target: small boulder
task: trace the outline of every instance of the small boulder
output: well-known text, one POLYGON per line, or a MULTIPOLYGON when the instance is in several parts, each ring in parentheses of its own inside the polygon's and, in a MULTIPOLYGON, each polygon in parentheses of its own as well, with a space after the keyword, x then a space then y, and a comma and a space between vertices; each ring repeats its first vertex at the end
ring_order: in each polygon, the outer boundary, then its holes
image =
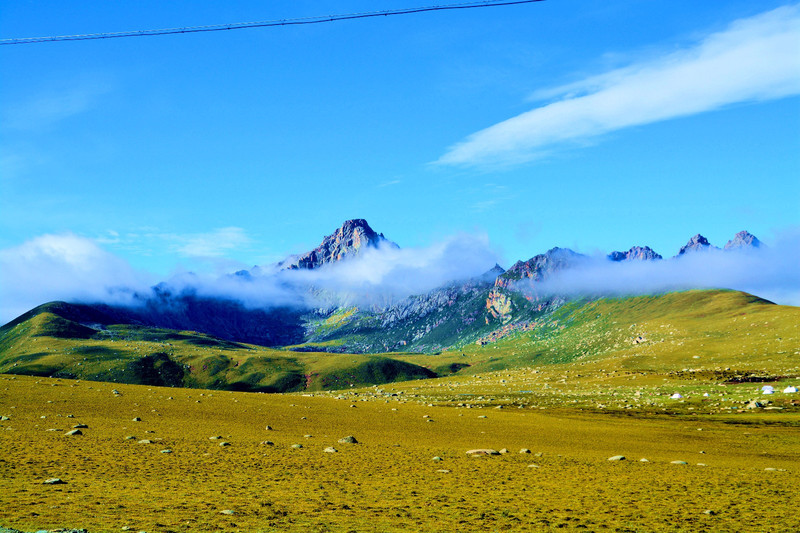
POLYGON ((59 478, 49 478, 44 481, 43 484, 65 484, 66 482, 59 478))
POLYGON ((339 443, 345 443, 354 444, 358 443, 357 439, 353 436, 347 436, 338 440, 339 443))
POLYGON ((70 431, 69 430, 66 434, 65 432, 65 436, 74 436, 83 435, 82 431, 79 429, 74 429, 70 431))
POLYGON ((531 452, 532 451, 526 448, 522 448, 519 452, 521 454, 530 454, 531 452))
POLYGON ((626 460, 626 457, 622 455, 617 455, 610 457, 606 460, 611 461, 621 461, 626 460))
POLYGON ((336 448, 332 447, 326 447, 323 451, 326 453, 337 453, 338 451, 336 448))
POLYGON ((500 455, 500 452, 493 449, 473 449, 466 452, 466 454, 471 456, 496 455, 500 455))
POLYGON ((685 461, 677 460, 673 461, 671 461, 671 464, 681 465, 685 465, 689 464, 685 461))

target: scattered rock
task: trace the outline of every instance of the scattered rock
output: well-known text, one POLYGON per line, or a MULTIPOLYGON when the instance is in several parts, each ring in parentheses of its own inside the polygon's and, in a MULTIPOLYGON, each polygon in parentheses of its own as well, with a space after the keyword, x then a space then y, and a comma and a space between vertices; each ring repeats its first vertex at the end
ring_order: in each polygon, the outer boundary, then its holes
POLYGON ((519 452, 521 454, 530 454, 531 452, 532 451, 526 448, 522 448, 519 452))
POLYGON ((135 440, 136 438, 135 436, 129 435, 124 438, 124 440, 135 440))
POLYGON ((83 435, 82 431, 79 429, 74 429, 70 431, 69 430, 66 434, 65 432, 65 436, 74 436, 83 435))
POLYGON ((65 484, 66 482, 59 478, 49 478, 44 481, 43 484, 65 484))
POLYGON ((436 462, 440 462, 444 459, 440 458, 442 457, 436 456, 432 458, 432 461, 436 462))
POLYGON ((715 511, 708 509, 704 511, 703 510, 703 514, 709 515, 713 515, 712 516, 717 514, 715 511))
POLYGON ((492 449, 474 449, 466 452, 466 454, 471 456, 494 455, 500 455, 500 452, 492 449))
POLYGON ((299 449, 303 448, 303 445, 301 444, 292 444, 291 447, 295 449, 299 449))
POLYGON ((209 437, 209 440, 218 440, 224 438, 221 436, 213 436, 209 437))
POLYGON ((140 422, 142 419, 139 417, 135 417, 131 420, 135 422, 140 422))
POLYGON ((685 465, 689 464, 685 461, 675 460, 676 461, 671 461, 671 464, 681 465, 685 465))
POLYGON ((268 431, 272 431, 274 429, 269 425, 267 425, 265 429, 268 431))
POLYGON ((4 416, 0 416, 0 421, 9 421, 10 419, 10 417, 4 416))
POLYGON ((760 402, 755 400, 751 400, 753 401, 748 402, 746 406, 747 409, 755 409, 764 407, 764 405, 760 402))
POLYGON ((160 453, 165 454, 169 454, 174 452, 170 449, 163 449, 165 450, 161 450, 160 453))
POLYGON ((642 458, 638 461, 641 462, 649 462, 649 460, 645 458, 642 458))
POLYGON ((446 469, 438 469, 437 471, 438 473, 442 473, 446 474, 451 472, 450 470, 446 469))
POLYGON ((357 439, 353 436, 347 436, 338 440, 339 443, 347 443, 354 444, 358 443, 357 439))
POLYGON ((84 424, 78 424, 73 426, 74 429, 83 429, 88 428, 88 425, 84 424))
POLYGON ((262 445, 273 446, 274 446, 274 442, 267 440, 261 442, 262 445))
POLYGON ((540 468, 540 466, 536 464, 530 464, 529 463, 528 468, 540 468))
POLYGON ((221 511, 221 514, 228 515, 235 515, 236 513, 235 511, 231 510, 225 510, 221 511))
POLYGON ((224 447, 230 446, 231 445, 230 443, 226 441, 223 441, 219 443, 219 446, 224 447))
POLYGON ((622 455, 617 455, 610 457, 606 460, 611 461, 621 461, 626 460, 626 457, 622 455))
POLYGON ((507 448, 503 448, 498 452, 501 454, 505 454, 509 453, 509 450, 507 448))
POLYGON ((147 439, 143 439, 138 441, 139 444, 151 444, 152 442, 151 440, 147 439))
POLYGON ((323 451, 327 453, 337 453, 338 451, 336 448, 332 447, 326 447, 323 451))

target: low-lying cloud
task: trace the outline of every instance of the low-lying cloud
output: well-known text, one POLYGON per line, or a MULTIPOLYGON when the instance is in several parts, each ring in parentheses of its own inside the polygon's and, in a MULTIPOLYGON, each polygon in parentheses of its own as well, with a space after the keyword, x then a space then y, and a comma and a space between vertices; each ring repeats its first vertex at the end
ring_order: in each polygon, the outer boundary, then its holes
POLYGON ((557 100, 477 132, 449 149, 436 163, 463 166, 507 166, 532 160, 565 143, 583 141, 620 129, 716 110, 732 104, 765 101, 800 94, 800 55, 797 50, 800 31, 800 5, 793 4, 731 23, 726 30, 708 35, 693 46, 561 87, 539 92, 538 96, 557 100))
MULTIPOLYGON (((124 305, 136 305, 154 294, 155 283, 175 294, 190 293, 198 296, 236 300, 250 308, 265 308, 285 306, 311 308, 351 305, 382 307, 412 295, 424 293, 453 281, 477 277, 486 272, 498 259, 486 235, 460 234, 426 247, 400 249, 390 246, 364 249, 358 257, 313 270, 280 270, 274 265, 255 268, 247 272, 225 274, 178 272, 166 280, 159 280, 153 275, 135 270, 123 259, 103 249, 95 240, 69 234, 43 235, 16 247, 0 250, 0 323, 5 323, 35 306, 53 300, 124 305)), ((518 282, 514 288, 536 296, 612 296, 646 294, 698 288, 725 288, 745 291, 781 304, 800 305, 800 227, 762 248, 733 251, 711 250, 686 254, 678 258, 655 261, 612 262, 603 256, 586 258, 574 267, 557 273, 542 282, 518 282)))
POLYGON ((200 296, 234 298, 249 307, 300 306, 315 308, 343 305, 382 306, 412 295, 424 293, 453 281, 479 276, 491 268, 499 260, 485 235, 460 234, 426 247, 412 248, 399 248, 389 245, 363 249, 357 257, 312 270, 279 270, 274 265, 255 268, 246 273, 216 277, 185 273, 174 276, 165 283, 173 292, 191 291, 200 296))
POLYGON ((134 301, 133 294, 137 291, 147 291, 155 280, 152 276, 136 271, 124 260, 104 250, 95 241, 69 233, 55 235, 51 234, 39 236, 16 247, 0 250, 0 323, 4 323, 40 304, 55 300, 80 301, 96 301, 126 305, 134 301))
POLYGON ((97 302, 135 306, 155 294, 152 289, 155 284, 173 294, 191 293, 199 296, 236 300, 251 308, 284 306, 305 307, 328 307, 332 305, 384 305, 411 295, 423 293, 452 281, 482 275, 499 259, 491 249, 487 235, 460 234, 426 247, 400 249, 390 246, 364 249, 358 257, 314 270, 280 270, 274 265, 259 267, 245 273, 219 275, 215 273, 178 271, 165 280, 158 280, 154 275, 136 271, 123 259, 105 250, 94 240, 72 234, 39 236, 19 246, 0 251, 0 323, 5 323, 28 310, 47 301, 97 302))
POLYGON ((587 296, 618 296, 656 294, 679 290, 720 288, 744 291, 780 304, 800 306, 800 230, 780 237, 772 246, 754 249, 746 248, 728 251, 715 249, 688 253, 675 258, 655 261, 635 261, 613 262, 604 257, 591 257, 572 268, 555 273, 543 281, 534 283, 524 280, 516 284, 516 288, 529 295, 543 297, 558 295, 570 297, 587 296))

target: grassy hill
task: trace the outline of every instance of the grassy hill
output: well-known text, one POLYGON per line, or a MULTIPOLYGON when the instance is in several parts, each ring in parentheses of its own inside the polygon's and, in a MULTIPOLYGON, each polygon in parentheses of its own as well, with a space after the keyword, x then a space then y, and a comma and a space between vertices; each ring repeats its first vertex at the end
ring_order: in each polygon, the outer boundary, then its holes
POLYGON ((0 329, 0 372, 4 373, 151 385, 266 392, 279 392, 351 387, 397 380, 429 378, 436 375, 430 370, 389 357, 290 351, 232 342, 195 332, 169 330, 126 324, 88 324, 77 322, 86 318, 84 307, 56 302, 38 307, 0 329))
MULTIPOLYGON (((339 389, 455 374, 460 375, 561 364, 589 372, 639 374, 643 377, 686 375, 711 377, 728 380, 778 377, 800 371, 800 308, 776 305, 751 295, 734 291, 710 290, 669 293, 662 295, 570 302, 556 309, 479 327, 467 336, 468 342, 455 336, 454 321, 441 320, 427 334, 435 334, 438 326, 453 347, 432 353, 341 354, 313 351, 317 345, 337 343, 336 334, 356 335, 350 325, 355 313, 345 310, 327 319, 329 339, 298 346, 296 350, 270 348, 228 341, 199 333, 108 323, 111 318, 87 307, 55 302, 38 307, 0 329, 0 372, 152 385, 268 392, 339 389)), ((372 344, 380 342, 380 327, 371 332, 360 331, 359 335, 370 335, 372 344)))

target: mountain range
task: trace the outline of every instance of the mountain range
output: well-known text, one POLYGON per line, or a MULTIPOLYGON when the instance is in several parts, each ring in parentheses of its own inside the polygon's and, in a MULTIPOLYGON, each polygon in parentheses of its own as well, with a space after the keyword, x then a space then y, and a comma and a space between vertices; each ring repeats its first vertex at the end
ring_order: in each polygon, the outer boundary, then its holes
MULTIPOLYGON (((507 271, 497 265, 470 279, 453 281, 427 292, 365 305, 353 304, 343 300, 332 290, 314 286, 313 281, 301 287, 302 297, 313 295, 307 300, 272 306, 251 306, 231 297, 213 297, 201 294, 190 285, 177 289, 164 282, 153 288, 152 293, 137 296, 136 305, 124 306, 85 302, 75 308, 80 322, 94 324, 100 327, 119 323, 168 329, 197 331, 229 341, 251 343, 266 346, 291 346, 300 349, 346 352, 435 351, 476 341, 489 335, 497 328, 517 323, 524 325, 543 313, 563 305, 570 298, 565 295, 536 296, 535 287, 557 273, 586 264, 591 258, 565 248, 552 248, 546 252, 515 263, 507 271), (525 292, 521 287, 535 288, 525 292)), ((335 266, 343 269, 370 251, 400 248, 381 234, 372 229, 365 219, 351 219, 324 238, 318 247, 306 253, 288 258, 276 264, 236 272, 234 276, 244 286, 268 272, 289 275, 296 271, 325 271, 335 266)), ((609 262, 662 261, 662 256, 647 246, 635 246, 624 252, 614 251, 607 255, 609 262)), ((727 243, 725 250, 759 247, 760 240, 743 230, 727 243)), ((709 241, 698 233, 680 250, 676 257, 711 249, 709 241)))
POLYGON ((399 247, 371 228, 365 220, 354 218, 323 239, 318 248, 272 265, 260 266, 234 273, 225 280, 235 282, 240 294, 258 290, 264 278, 288 288, 298 301, 269 306, 250 305, 242 298, 208 295, 189 284, 179 287, 163 282, 128 306, 104 303, 50 302, 38 306, 0 328, 0 372, 71 376, 100 380, 272 392, 378 383, 448 374, 466 369, 496 369, 536 362, 558 362, 617 349, 606 345, 613 337, 617 348, 646 321, 656 317, 694 317, 698 309, 708 309, 697 317, 715 316, 713 326, 693 324, 707 318, 690 318, 690 331, 712 329, 724 336, 732 316, 757 311, 790 323, 797 310, 734 291, 695 291, 640 297, 631 294, 611 298, 601 292, 568 293, 542 290, 552 279, 604 262, 609 266, 663 264, 713 250, 720 255, 762 246, 756 237, 741 231, 723 249, 714 249, 702 235, 693 236, 674 258, 667 260, 647 246, 635 246, 625 252, 615 251, 604 258, 590 257, 565 248, 554 248, 504 269, 498 264, 469 279, 454 280, 418 294, 357 302, 329 286, 315 285, 319 274, 358 267, 373 254, 398 253, 399 247), (483 348, 500 348, 499 357, 486 357, 487 352, 475 352, 479 362, 465 362, 459 355, 483 348), (371 354, 355 359, 346 354, 371 354))

